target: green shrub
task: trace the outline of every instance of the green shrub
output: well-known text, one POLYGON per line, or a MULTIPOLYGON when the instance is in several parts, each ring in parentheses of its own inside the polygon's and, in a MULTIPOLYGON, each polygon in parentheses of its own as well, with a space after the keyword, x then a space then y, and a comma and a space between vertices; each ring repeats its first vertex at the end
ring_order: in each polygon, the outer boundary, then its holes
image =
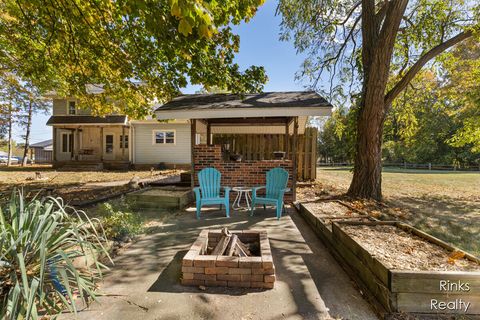
POLYGON ((99 206, 99 212, 104 216, 102 219, 102 223, 106 236, 110 239, 122 241, 129 237, 137 235, 143 232, 143 220, 140 215, 130 212, 129 208, 125 206, 118 208, 114 207, 109 203, 105 203, 99 206))
POLYGON ((97 260, 98 255, 109 256, 102 244, 105 240, 104 235, 96 232, 95 225, 99 222, 90 220, 82 211, 77 211, 70 207, 64 206, 61 198, 53 198, 26 200, 21 191, 13 191, 10 202, 0 207, 0 319, 37 319, 40 314, 55 315, 66 309, 76 313, 75 300, 79 298, 87 304, 89 297, 95 299, 96 282, 102 277, 101 270, 108 268, 97 260), (85 265, 78 269, 74 266, 76 258, 82 259, 86 255, 91 256, 93 267, 85 265))

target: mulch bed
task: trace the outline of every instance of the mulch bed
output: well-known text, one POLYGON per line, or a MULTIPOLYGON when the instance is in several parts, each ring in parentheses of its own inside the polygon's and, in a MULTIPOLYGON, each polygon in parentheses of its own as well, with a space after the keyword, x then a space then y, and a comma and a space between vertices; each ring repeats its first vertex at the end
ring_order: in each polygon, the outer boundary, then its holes
POLYGON ((304 207, 317 216, 321 218, 326 217, 330 217, 347 218, 351 217, 360 216, 361 214, 335 201, 322 201, 320 202, 313 202, 303 203, 304 207))
POLYGON ((318 202, 313 202, 301 203, 304 207, 322 221, 329 230, 332 230, 332 223, 335 222, 345 221, 362 222, 366 222, 371 221, 367 216, 362 214, 355 210, 353 210, 342 204, 338 202, 334 201, 322 201, 318 202))
POLYGON ((480 271, 480 265, 472 261, 465 259, 460 252, 451 252, 437 245, 427 241, 417 236, 393 226, 380 225, 372 226, 354 226, 342 225, 342 229, 366 250, 381 262, 389 269, 420 271, 480 271))

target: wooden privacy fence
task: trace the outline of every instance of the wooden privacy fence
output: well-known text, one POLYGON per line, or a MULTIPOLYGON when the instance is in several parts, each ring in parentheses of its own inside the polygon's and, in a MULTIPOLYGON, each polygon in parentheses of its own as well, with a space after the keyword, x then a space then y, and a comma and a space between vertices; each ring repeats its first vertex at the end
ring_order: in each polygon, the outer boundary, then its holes
MULTIPOLYGON (((213 134, 213 144, 223 145, 230 144, 230 153, 241 154, 245 160, 269 160, 274 159, 273 151, 285 151, 285 134, 213 134)), ((318 132, 317 128, 313 128, 307 127, 303 135, 298 135, 297 162, 297 179, 301 181, 316 180, 317 141, 317 136, 318 132)), ((292 155, 293 135, 289 136, 289 152, 287 158, 292 160, 292 155)))

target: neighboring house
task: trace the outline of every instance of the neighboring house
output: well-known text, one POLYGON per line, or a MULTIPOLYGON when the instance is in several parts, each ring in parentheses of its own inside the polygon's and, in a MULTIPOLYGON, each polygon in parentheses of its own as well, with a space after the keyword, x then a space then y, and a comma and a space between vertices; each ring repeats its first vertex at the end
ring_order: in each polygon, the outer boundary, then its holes
POLYGON ((76 99, 67 99, 53 96, 53 114, 46 124, 53 127, 53 167, 76 166, 93 166, 97 168, 126 168, 131 166, 147 168, 161 165, 167 167, 190 168, 192 161, 192 145, 211 143, 213 134, 284 134, 286 127, 293 133, 293 126, 291 122, 280 127, 276 124, 245 125, 236 121, 215 126, 215 120, 204 120, 213 118, 264 117, 298 116, 299 134, 303 133, 309 116, 328 116, 331 112, 331 105, 314 92, 274 92, 268 93, 239 95, 231 94, 206 94, 182 95, 163 105, 157 105, 155 113, 158 120, 134 120, 122 115, 110 115, 103 117, 92 116, 87 108, 80 108, 76 99), (195 133, 192 136, 192 119, 198 119, 195 133))
POLYGON ((51 139, 47 140, 32 144, 29 147, 31 151, 31 158, 34 162, 39 164, 46 163, 51 163, 53 159, 53 141, 54 140, 51 139))

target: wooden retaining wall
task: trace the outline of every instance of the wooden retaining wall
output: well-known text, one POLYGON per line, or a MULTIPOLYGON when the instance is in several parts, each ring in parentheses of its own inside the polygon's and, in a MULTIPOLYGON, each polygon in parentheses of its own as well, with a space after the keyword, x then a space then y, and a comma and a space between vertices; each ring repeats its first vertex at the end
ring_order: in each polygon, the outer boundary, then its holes
MULTIPOLYGON (((371 221, 373 222, 344 220, 333 223, 331 231, 312 213, 302 205, 300 205, 300 213, 345 269, 350 276, 366 294, 366 298, 370 301, 378 313, 386 317, 399 313, 408 313, 421 317, 439 318, 444 315, 468 315, 468 319, 480 319, 480 272, 426 271, 390 270, 341 229, 343 225, 391 225, 418 236, 430 242, 438 245, 450 251, 461 251, 460 249, 453 247, 443 241, 406 224, 397 222, 371 221), (448 303, 441 312, 438 307, 448 303), (451 285, 453 290, 442 290, 451 285), (465 312, 465 306, 469 304, 465 312)), ((465 258, 480 263, 478 258, 465 252, 465 258)))

